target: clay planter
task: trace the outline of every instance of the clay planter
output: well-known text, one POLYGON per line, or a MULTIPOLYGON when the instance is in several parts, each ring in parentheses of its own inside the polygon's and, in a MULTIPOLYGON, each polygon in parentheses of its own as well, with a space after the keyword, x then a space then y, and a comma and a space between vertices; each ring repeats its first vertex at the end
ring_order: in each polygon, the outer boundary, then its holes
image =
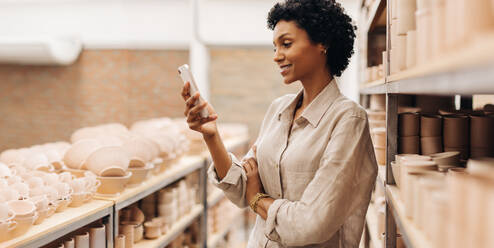
POLYGON ((442 117, 439 115, 422 115, 421 117, 420 130, 420 136, 423 137, 433 137, 442 136, 442 117))
POLYGON ((488 115, 484 116, 476 115, 470 115, 470 145, 472 149, 477 148, 491 148, 491 150, 494 150, 494 115, 488 115))
POLYGON ((101 185, 98 187, 97 192, 98 194, 109 195, 114 195, 124 190, 126 185, 128 182, 132 174, 131 172, 127 172, 126 176, 122 177, 96 177, 101 181, 101 185))
POLYGON ((399 128, 398 132, 400 137, 418 136, 419 135, 420 127, 420 115, 421 114, 417 113, 405 112, 407 113, 400 113, 398 116, 398 128, 399 128))
POLYGON ((127 170, 130 160, 126 152, 120 147, 102 147, 93 152, 87 159, 86 164, 89 170, 90 170, 97 175, 103 176, 102 173, 112 167, 112 173, 108 173, 104 176, 121 176, 121 172, 127 170))
POLYGON ((419 154, 420 146, 420 140, 419 136, 410 136, 408 137, 399 137, 398 140, 398 149, 400 154, 419 154))
POLYGON ((462 147, 469 147, 469 120, 468 116, 458 115, 448 115, 443 117, 444 118, 443 125, 443 139, 444 147, 454 148, 455 147, 461 148, 462 147))
POLYGON ((420 141, 421 147, 421 153, 425 155, 433 154, 442 152, 443 147, 442 144, 442 138, 443 137, 440 136, 436 137, 421 137, 420 141))

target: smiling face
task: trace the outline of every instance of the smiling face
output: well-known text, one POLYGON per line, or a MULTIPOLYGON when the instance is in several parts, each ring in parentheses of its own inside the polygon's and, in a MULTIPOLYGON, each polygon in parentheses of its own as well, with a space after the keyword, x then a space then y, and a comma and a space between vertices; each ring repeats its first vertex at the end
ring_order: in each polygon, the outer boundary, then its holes
POLYGON ((281 20, 276 25, 274 29, 273 40, 273 44, 275 48, 274 60, 280 68, 280 72, 284 79, 284 84, 289 84, 298 80, 304 81, 304 79, 311 78, 315 71, 326 70, 326 60, 325 49, 322 44, 316 44, 311 41, 306 31, 298 27, 294 21, 287 21, 281 20))

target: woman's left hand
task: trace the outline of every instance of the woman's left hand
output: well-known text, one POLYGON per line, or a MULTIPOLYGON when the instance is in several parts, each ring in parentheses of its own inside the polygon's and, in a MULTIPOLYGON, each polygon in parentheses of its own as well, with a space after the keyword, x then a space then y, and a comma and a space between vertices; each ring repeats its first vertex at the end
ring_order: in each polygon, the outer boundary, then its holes
POLYGON ((246 194, 246 199, 247 203, 250 203, 254 196, 258 193, 259 193, 263 192, 263 188, 262 183, 259 176, 257 160, 256 159, 256 148, 254 145, 253 149, 254 153, 254 157, 248 159, 243 163, 243 167, 246 172, 247 177, 246 194))

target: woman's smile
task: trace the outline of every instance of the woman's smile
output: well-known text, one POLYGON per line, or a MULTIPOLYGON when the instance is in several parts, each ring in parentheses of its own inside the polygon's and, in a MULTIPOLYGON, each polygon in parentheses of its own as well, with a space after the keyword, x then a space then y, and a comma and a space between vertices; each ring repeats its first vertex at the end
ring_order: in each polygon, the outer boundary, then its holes
POLYGON ((288 65, 280 65, 280 72, 282 76, 286 76, 289 72, 289 70, 290 70, 292 66, 291 64, 286 64, 288 65))

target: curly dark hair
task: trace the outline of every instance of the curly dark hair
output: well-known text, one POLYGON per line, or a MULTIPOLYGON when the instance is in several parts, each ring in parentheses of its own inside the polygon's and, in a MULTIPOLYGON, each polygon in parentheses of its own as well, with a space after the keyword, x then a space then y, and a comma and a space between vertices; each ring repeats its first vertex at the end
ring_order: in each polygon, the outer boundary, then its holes
POLYGON ((321 44, 327 48, 327 66, 332 75, 337 76, 341 76, 342 72, 346 69, 354 52, 353 46, 356 35, 355 33, 356 27, 352 24, 352 20, 344 11, 340 4, 332 0, 287 0, 282 3, 276 3, 269 12, 267 20, 268 28, 273 30, 278 22, 282 20, 287 21, 295 21, 298 27, 304 29, 313 43, 321 44))

